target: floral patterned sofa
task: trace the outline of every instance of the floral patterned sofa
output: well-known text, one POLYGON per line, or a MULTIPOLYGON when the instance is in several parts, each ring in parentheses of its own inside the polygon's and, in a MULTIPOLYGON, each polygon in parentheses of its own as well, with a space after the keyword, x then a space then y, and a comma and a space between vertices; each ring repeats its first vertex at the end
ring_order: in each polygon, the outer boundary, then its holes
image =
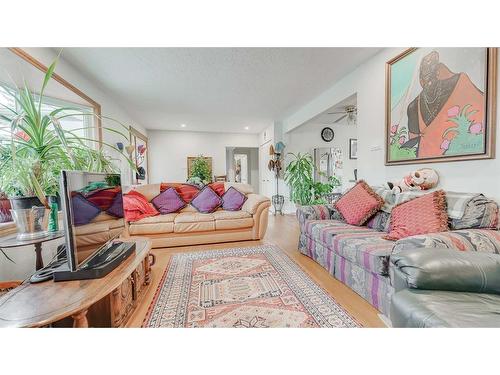
POLYGON ((299 251, 317 262, 334 277, 347 285, 385 315, 389 316, 391 298, 394 291, 391 279, 390 260, 391 254, 422 248, 453 249, 463 251, 474 251, 500 254, 500 233, 498 229, 499 211, 497 203, 479 194, 459 193, 447 192, 448 211, 450 231, 409 237, 396 241, 382 239, 388 229, 391 209, 396 204, 424 193, 414 192, 394 196, 391 192, 381 187, 373 189, 387 202, 383 208, 364 226, 347 225, 332 205, 299 206, 297 210, 297 215, 300 227, 299 251))

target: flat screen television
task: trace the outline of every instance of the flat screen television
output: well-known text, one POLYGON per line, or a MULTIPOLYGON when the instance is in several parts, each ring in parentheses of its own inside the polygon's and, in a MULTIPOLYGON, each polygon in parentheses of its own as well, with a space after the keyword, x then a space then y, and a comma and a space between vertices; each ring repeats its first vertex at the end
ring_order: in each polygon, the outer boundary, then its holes
POLYGON ((62 171, 60 189, 66 245, 67 265, 66 269, 54 273, 54 280, 80 279, 101 277, 108 273, 135 250, 135 243, 126 243, 118 239, 124 232, 125 227, 123 203, 121 180, 119 174, 84 172, 76 171, 62 171))

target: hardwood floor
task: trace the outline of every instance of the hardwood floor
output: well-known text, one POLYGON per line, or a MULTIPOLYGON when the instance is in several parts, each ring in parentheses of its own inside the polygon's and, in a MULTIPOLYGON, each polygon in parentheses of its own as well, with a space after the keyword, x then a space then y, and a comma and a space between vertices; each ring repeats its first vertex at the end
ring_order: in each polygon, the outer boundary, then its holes
POLYGON ((208 245, 202 245, 170 248, 152 249, 157 258, 156 264, 152 267, 152 282, 141 303, 131 317, 127 325, 129 327, 140 327, 143 321, 172 254, 183 252, 188 252, 230 248, 235 247, 253 246, 265 243, 276 245, 284 251, 317 283, 322 287, 361 324, 366 327, 385 327, 378 315, 378 311, 362 298, 346 286, 334 278, 322 267, 311 259, 299 253, 297 246, 299 231, 298 223, 294 215, 287 215, 283 216, 270 216, 268 229, 265 238, 261 241, 247 241, 208 245))

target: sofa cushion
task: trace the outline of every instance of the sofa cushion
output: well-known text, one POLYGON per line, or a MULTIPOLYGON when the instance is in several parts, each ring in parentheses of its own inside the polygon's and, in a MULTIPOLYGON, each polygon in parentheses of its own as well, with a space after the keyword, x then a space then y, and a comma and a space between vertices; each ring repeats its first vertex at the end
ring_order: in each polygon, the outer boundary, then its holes
POLYGON ((382 275, 388 275, 389 257, 395 242, 383 239, 384 233, 373 230, 366 227, 350 225, 337 220, 314 220, 306 222, 306 233, 312 240, 317 241, 334 253, 343 257, 353 263, 371 272, 382 275))
POLYGON ((110 215, 119 218, 123 218, 124 216, 123 201, 123 196, 121 192, 118 192, 113 199, 112 203, 108 209, 105 211, 110 215))
POLYGON ((180 197, 175 189, 171 187, 162 192, 151 201, 151 202, 160 213, 161 214, 167 214, 179 211, 187 205, 180 197))
POLYGON ((253 216, 248 213, 248 212, 240 210, 241 211, 233 211, 217 210, 211 214, 215 219, 216 220, 230 220, 247 218, 251 218, 253 216))
POLYGON ((463 216, 460 218, 450 218, 450 227, 452 230, 480 228, 495 228, 498 224, 498 206, 496 202, 487 198, 484 195, 480 194, 471 199, 467 204, 463 216))
POLYGON ((152 204, 148 202, 145 196, 138 192, 133 190, 123 196, 124 214, 127 221, 132 222, 137 221, 146 217, 154 216, 159 214, 152 204))
POLYGON ((159 194, 160 194, 160 184, 145 184, 143 185, 134 185, 130 186, 126 189, 124 189, 124 194, 127 194, 131 192, 131 191, 135 191, 139 193, 145 197, 147 201, 150 201, 159 194))
POLYGON ((249 228, 253 226, 254 222, 253 217, 248 217, 250 218, 244 218, 225 220, 216 220, 215 223, 215 228, 216 230, 237 229, 249 228))
POLYGON ((201 213, 210 213, 216 210, 222 204, 222 200, 216 192, 208 186, 206 186, 191 200, 191 205, 195 208, 201 213))
POLYGON ((395 244, 393 250, 394 254, 410 249, 424 248, 447 249, 455 249, 459 251, 476 251, 496 254, 500 254, 500 231, 496 230, 476 229, 471 229, 467 230, 460 230, 414 236, 398 240, 395 244))
POLYGON ((147 217, 139 220, 134 223, 138 224, 148 224, 165 223, 174 222, 175 217, 179 214, 175 213, 171 213, 169 214, 159 215, 151 217, 147 217))
POLYGON ((207 214, 196 212, 181 212, 175 216, 174 221, 176 223, 187 223, 208 222, 212 222, 216 219, 215 218, 213 214, 207 214))
POLYGON ((378 211, 367 223, 366 226, 369 228, 382 232, 388 232, 389 228, 390 220, 390 214, 381 210, 382 211, 378 211))
POLYGON ((173 187, 177 192, 182 199, 187 203, 188 203, 197 195, 200 190, 198 186, 190 184, 182 183, 161 183, 160 188, 161 191, 163 191, 169 188, 169 187, 173 187))
POLYGON ((341 197, 335 204, 335 208, 340 212, 347 223, 354 225, 362 225, 382 207, 385 201, 378 195, 363 181, 360 181, 341 197))
POLYGON ((253 193, 253 188, 251 185, 243 183, 229 182, 224 182, 224 186, 226 191, 231 187, 233 187, 244 194, 248 194, 253 193))
POLYGON ((222 196, 222 209, 229 211, 236 211, 240 210, 247 198, 245 195, 233 187, 230 187, 222 196))
POLYGON ((155 223, 144 223, 140 224, 136 223, 131 223, 129 226, 129 233, 132 235, 140 235, 157 234, 172 233, 174 230, 174 222, 157 222, 155 223))
POLYGON ((73 224, 77 226, 84 225, 90 223, 93 219, 99 215, 101 211, 100 208, 95 205, 87 200, 80 194, 76 194, 71 198, 71 202, 73 215, 73 224))
POLYGON ((202 221, 198 222, 179 222, 174 224, 174 233, 189 233, 194 232, 211 231, 215 231, 215 221, 202 221))
POLYGON ((443 232, 448 230, 448 217, 446 209, 446 194, 442 189, 413 199, 400 204, 394 207, 391 213, 391 217, 389 233, 385 237, 386 239, 395 240, 415 235, 430 233, 443 232))
POLYGON ((390 314, 393 327, 400 328, 450 327, 500 327, 500 295, 479 293, 422 290, 416 289, 405 289, 393 295, 390 314))

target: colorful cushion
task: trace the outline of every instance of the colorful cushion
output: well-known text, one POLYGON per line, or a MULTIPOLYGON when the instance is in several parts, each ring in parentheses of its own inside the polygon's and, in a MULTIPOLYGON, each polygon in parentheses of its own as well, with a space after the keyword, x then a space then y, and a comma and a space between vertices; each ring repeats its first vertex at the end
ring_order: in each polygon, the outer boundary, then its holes
POLYGON ((233 187, 230 187, 222 196, 222 209, 229 211, 236 211, 240 210, 244 203, 247 198, 245 195, 233 187))
POLYGON ((85 198, 90 202, 101 209, 101 210, 106 211, 113 203, 116 196, 120 191, 119 186, 114 188, 107 188, 94 191, 90 192, 91 193, 85 195, 85 198))
POLYGON ((101 211, 99 207, 90 202, 86 199, 80 194, 75 194, 71 199, 72 208, 73 216, 73 225, 78 226, 87 224, 91 222, 101 211))
POLYGON ((124 215, 127 221, 132 222, 140 220, 146 217, 154 216, 159 214, 152 204, 147 201, 147 200, 143 195, 136 191, 133 190, 123 196, 123 201, 124 215))
POLYGON ((171 213, 176 212, 183 208, 187 205, 180 197, 175 189, 171 187, 162 192, 150 202, 155 206, 155 208, 162 214, 167 214, 171 213))
POLYGON ((385 201, 371 189, 365 182, 361 180, 352 188, 347 192, 335 203, 335 207, 340 213, 348 224, 355 225, 362 225, 382 207, 385 201))
POLYGON ((119 218, 125 217, 124 216, 123 201, 123 197, 121 192, 117 193, 119 194, 116 194, 111 205, 106 211, 109 215, 119 218))
POLYGON ((209 213, 214 212, 217 208, 221 206, 222 200, 217 193, 208 186, 206 186, 191 200, 191 205, 195 208, 201 213, 209 213))
POLYGON ((366 224, 367 227, 382 232, 388 232, 389 228, 390 220, 390 214, 381 210, 380 210, 370 219, 369 220, 366 224))
POLYGON ((448 216, 446 208, 446 195, 443 190, 439 190, 396 205, 392 210, 389 233, 384 239, 395 240, 415 235, 448 231, 448 216))
POLYGON ((169 187, 173 187, 177 192, 181 198, 184 202, 189 203, 200 191, 200 190, 197 186, 188 184, 178 183, 161 183, 160 187, 160 191, 163 191, 169 188, 169 187))
POLYGON ((224 195, 225 191, 226 191, 225 188, 224 182, 214 182, 207 185, 211 188, 220 196, 224 195))

